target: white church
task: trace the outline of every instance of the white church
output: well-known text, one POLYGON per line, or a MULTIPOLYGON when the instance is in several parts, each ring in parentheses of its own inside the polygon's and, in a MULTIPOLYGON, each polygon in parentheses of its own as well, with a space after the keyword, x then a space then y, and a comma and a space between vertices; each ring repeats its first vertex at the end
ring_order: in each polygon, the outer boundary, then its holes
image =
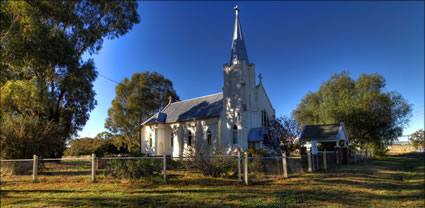
POLYGON ((259 83, 256 83, 255 65, 249 62, 239 18, 239 10, 236 5, 235 9, 236 13, 230 63, 224 65, 224 83, 223 92, 176 102, 170 101, 162 110, 143 122, 141 129, 141 151, 152 156, 156 156, 165 154, 175 157, 180 157, 197 150, 205 154, 213 154, 219 152, 226 154, 232 154, 239 150, 244 152, 249 148, 261 148, 264 137, 264 126, 267 120, 275 118, 275 111, 261 82, 261 73, 259 77, 259 83))

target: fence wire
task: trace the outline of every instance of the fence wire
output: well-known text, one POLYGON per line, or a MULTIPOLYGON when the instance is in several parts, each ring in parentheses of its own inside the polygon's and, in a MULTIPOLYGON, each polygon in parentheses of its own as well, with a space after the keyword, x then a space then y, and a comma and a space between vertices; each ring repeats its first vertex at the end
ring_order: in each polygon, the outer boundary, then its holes
MULTIPOLYGON (((245 155, 241 154, 238 161, 238 156, 232 155, 194 156, 173 157, 169 156, 139 157, 99 157, 94 159, 90 156, 81 158, 53 158, 23 159, 1 160, 0 167, 0 172, 3 177, 2 181, 30 180, 33 173, 34 161, 37 161, 37 170, 35 178, 42 182, 45 181, 53 182, 68 181, 87 182, 93 180, 93 176, 98 181, 124 180, 139 180, 140 182, 157 183, 210 184, 229 184, 239 183, 245 181, 245 155)), ((288 178, 299 175, 307 172, 333 168, 337 167, 346 163, 347 155, 343 155, 334 151, 327 151, 326 153, 320 152, 315 155, 311 155, 310 160, 308 155, 301 155, 281 157, 247 157, 248 166, 247 171, 249 183, 262 183, 282 179, 285 177, 284 164, 286 164, 286 170, 288 178), (341 160, 336 159, 341 156, 341 160)), ((357 162, 366 159, 366 153, 359 153, 353 152, 348 155, 350 163, 357 162)))
MULTIPOLYGON (((204 184, 211 183, 231 183, 239 181, 239 172, 238 157, 234 156, 229 156, 225 155, 223 156, 203 156, 181 157, 167 157, 166 160, 167 168, 167 182, 174 183, 184 183, 188 184, 193 183, 198 183, 200 182, 204 184)), ((242 161, 241 164, 242 167, 242 161)))

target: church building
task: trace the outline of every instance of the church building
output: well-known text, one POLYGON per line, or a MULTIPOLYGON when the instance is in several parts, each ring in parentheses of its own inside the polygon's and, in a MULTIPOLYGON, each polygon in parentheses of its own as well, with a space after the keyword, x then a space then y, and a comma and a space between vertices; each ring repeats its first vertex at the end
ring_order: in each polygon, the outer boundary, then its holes
POLYGON ((245 151, 249 148, 261 148, 264 137, 264 127, 268 119, 274 119, 275 111, 262 84, 260 73, 258 84, 256 80, 255 65, 249 62, 239 18, 239 10, 236 5, 235 9, 236 15, 231 52, 230 63, 223 66, 224 84, 223 91, 215 94, 174 102, 170 101, 162 110, 143 122, 141 129, 141 152, 154 156, 166 154, 175 157, 183 156, 194 151, 202 152, 202 154, 212 154, 220 152, 222 154, 232 154, 238 150, 245 151))

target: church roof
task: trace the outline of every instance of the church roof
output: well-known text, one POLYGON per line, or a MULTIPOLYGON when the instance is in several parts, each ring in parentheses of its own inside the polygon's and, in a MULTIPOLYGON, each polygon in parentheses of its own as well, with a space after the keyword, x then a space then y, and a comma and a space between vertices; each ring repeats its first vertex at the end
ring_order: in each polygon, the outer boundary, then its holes
POLYGON ((156 114, 144 122, 143 125, 147 124, 156 123, 170 123, 189 120, 196 119, 206 118, 219 116, 222 110, 223 106, 223 92, 214 94, 191 99, 176 102, 172 103, 167 106, 160 112, 156 114))
POLYGON ((232 44, 232 49, 231 54, 230 65, 235 64, 236 64, 238 60, 245 60, 248 64, 248 56, 243 37, 242 30, 240 23, 239 16, 239 10, 237 6, 234 7, 236 13, 235 22, 234 32, 232 44))

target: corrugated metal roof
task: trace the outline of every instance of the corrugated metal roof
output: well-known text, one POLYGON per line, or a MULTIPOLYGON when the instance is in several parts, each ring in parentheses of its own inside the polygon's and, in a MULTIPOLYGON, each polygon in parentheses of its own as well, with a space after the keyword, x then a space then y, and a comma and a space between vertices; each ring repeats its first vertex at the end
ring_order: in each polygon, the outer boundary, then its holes
POLYGON ((251 128, 249 133, 248 140, 249 141, 263 141, 264 137, 264 129, 263 127, 259 127, 257 128, 251 128))
POLYGON ((142 123, 142 125, 154 123, 164 123, 166 120, 167 115, 165 113, 159 112, 155 114, 150 118, 146 120, 146 121, 142 123))
POLYGON ((308 141, 315 140, 313 141, 328 140, 336 140, 338 135, 340 124, 329 124, 325 125, 309 125, 305 126, 299 141, 308 141))
POLYGON ((157 114, 165 114, 165 120, 162 120, 155 117, 155 115, 150 118, 142 124, 161 123, 169 123, 188 120, 204 118, 219 116, 222 110, 223 106, 223 93, 218 93, 214 94, 191 99, 175 102, 168 105, 162 112, 157 114))

